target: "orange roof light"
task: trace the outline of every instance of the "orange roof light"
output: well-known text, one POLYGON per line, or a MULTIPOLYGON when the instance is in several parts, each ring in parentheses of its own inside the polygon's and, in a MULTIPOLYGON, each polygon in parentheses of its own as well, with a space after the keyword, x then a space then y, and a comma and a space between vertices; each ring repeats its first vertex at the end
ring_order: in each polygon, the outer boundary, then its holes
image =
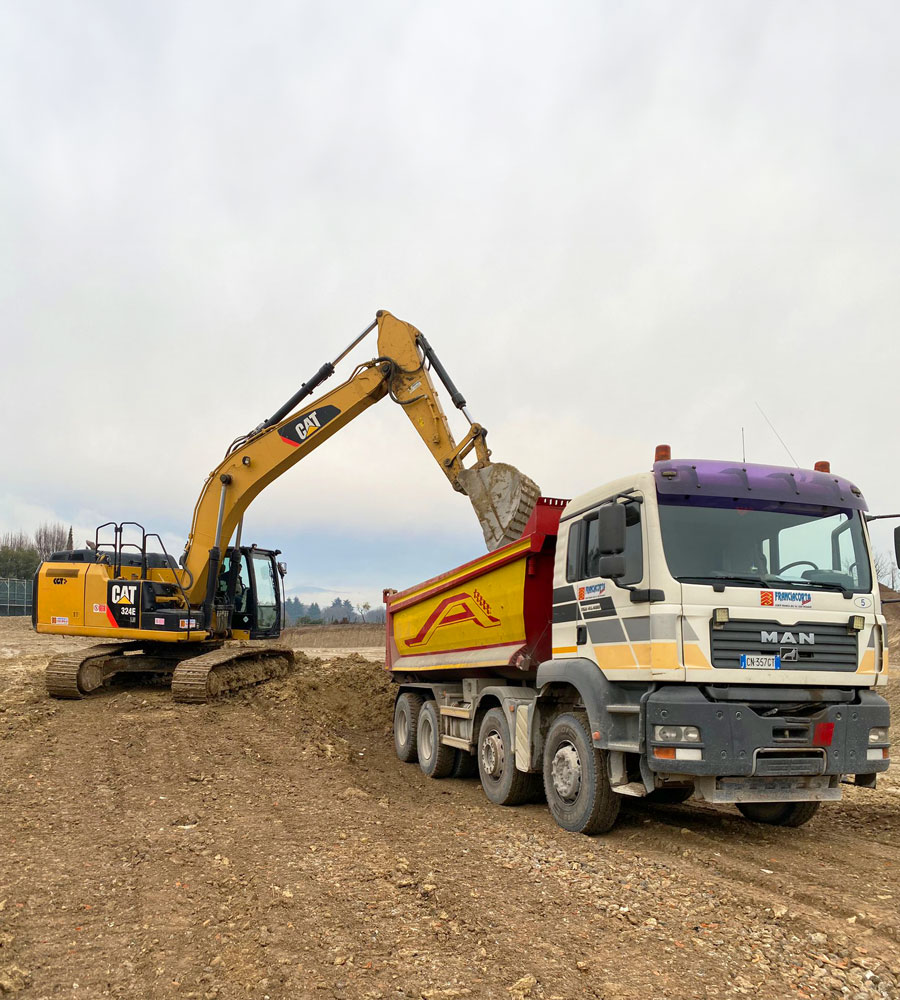
POLYGON ((831 470, 829 461, 826 461, 817 461, 814 466, 815 471, 830 473, 831 470))
POLYGON ((664 444, 660 444, 656 446, 655 453, 655 457, 654 461, 657 462, 667 461, 671 460, 671 449, 670 445, 664 444))

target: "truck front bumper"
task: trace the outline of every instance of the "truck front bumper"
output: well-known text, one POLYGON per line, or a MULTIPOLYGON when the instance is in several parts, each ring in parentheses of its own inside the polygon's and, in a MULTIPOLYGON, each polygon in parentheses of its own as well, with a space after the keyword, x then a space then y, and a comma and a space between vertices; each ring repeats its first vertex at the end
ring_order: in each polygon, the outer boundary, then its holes
MULTIPOLYGON (((886 743, 869 743, 871 729, 890 726, 890 707, 884 699, 868 689, 853 693, 853 701, 825 703, 815 714, 803 714, 795 701, 793 714, 781 707, 782 692, 771 688, 772 700, 767 702, 767 688, 756 688, 745 701, 713 701, 697 686, 669 686, 660 687, 648 696, 645 703, 646 762, 651 771, 676 777, 754 778, 759 785, 796 786, 800 794, 805 786, 835 786, 835 797, 840 797, 835 782, 821 780, 846 775, 873 776, 859 783, 872 784, 875 774, 888 769, 890 761, 885 755, 886 743), (700 742, 667 743, 654 738, 656 727, 694 726, 700 730, 700 742)), ((815 691, 805 692, 810 703, 818 702, 815 691)))

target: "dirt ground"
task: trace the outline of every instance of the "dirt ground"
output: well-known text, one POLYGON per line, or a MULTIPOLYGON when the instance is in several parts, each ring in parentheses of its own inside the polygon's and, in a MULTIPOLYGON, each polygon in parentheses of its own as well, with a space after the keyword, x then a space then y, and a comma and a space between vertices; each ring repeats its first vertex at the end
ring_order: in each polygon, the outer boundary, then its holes
POLYGON ((291 676, 212 706, 176 706, 163 687, 113 687, 81 702, 50 702, 42 694, 42 672, 49 656, 75 641, 34 635, 25 620, 0 620, 0 993, 39 998, 414 998, 604 998, 608 1000, 749 996, 764 998, 900 997, 900 775, 891 772, 875 792, 850 788, 803 829, 787 830, 749 825, 730 808, 631 806, 613 833, 593 839, 562 832, 541 803, 506 810, 489 804, 476 781, 430 780, 394 757, 389 728, 392 695, 382 671, 379 629, 292 630, 290 641, 308 653, 291 676))

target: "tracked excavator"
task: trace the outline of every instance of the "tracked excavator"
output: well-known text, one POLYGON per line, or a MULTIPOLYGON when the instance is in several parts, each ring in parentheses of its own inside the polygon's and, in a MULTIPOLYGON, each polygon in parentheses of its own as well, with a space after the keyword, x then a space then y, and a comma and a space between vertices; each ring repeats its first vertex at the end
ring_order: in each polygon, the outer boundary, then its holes
POLYGON ((282 580, 287 567, 276 560, 281 551, 241 545, 243 516, 253 499, 268 485, 379 400, 388 397, 401 406, 454 489, 470 497, 490 551, 520 536, 541 492, 533 481, 508 464, 490 462, 485 428, 471 419, 466 402, 421 331, 383 311, 333 362, 327 363, 269 418, 231 443, 222 462, 208 475, 195 506, 189 537, 179 562, 167 553, 161 537, 133 521, 101 525, 86 548, 55 553, 39 567, 34 577, 33 626, 41 633, 104 638, 103 643, 56 656, 47 667, 47 693, 56 698, 82 698, 121 673, 169 675, 175 701, 202 702, 289 671, 294 652, 276 641, 281 634, 282 580), (345 382, 312 405, 307 398, 332 375, 340 361, 377 327, 377 357, 358 366, 345 382), (455 442, 431 377, 435 374, 470 424, 464 439, 455 442))

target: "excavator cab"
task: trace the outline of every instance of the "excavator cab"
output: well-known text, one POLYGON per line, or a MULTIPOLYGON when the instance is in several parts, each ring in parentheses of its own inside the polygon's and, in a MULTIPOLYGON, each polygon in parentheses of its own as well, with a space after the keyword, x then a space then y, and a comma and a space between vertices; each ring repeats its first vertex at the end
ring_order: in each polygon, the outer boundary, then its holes
POLYGON ((278 638, 282 625, 281 566, 275 561, 281 550, 262 549, 255 546, 226 549, 218 582, 215 604, 216 615, 230 616, 229 620, 233 638, 240 639, 278 638))

